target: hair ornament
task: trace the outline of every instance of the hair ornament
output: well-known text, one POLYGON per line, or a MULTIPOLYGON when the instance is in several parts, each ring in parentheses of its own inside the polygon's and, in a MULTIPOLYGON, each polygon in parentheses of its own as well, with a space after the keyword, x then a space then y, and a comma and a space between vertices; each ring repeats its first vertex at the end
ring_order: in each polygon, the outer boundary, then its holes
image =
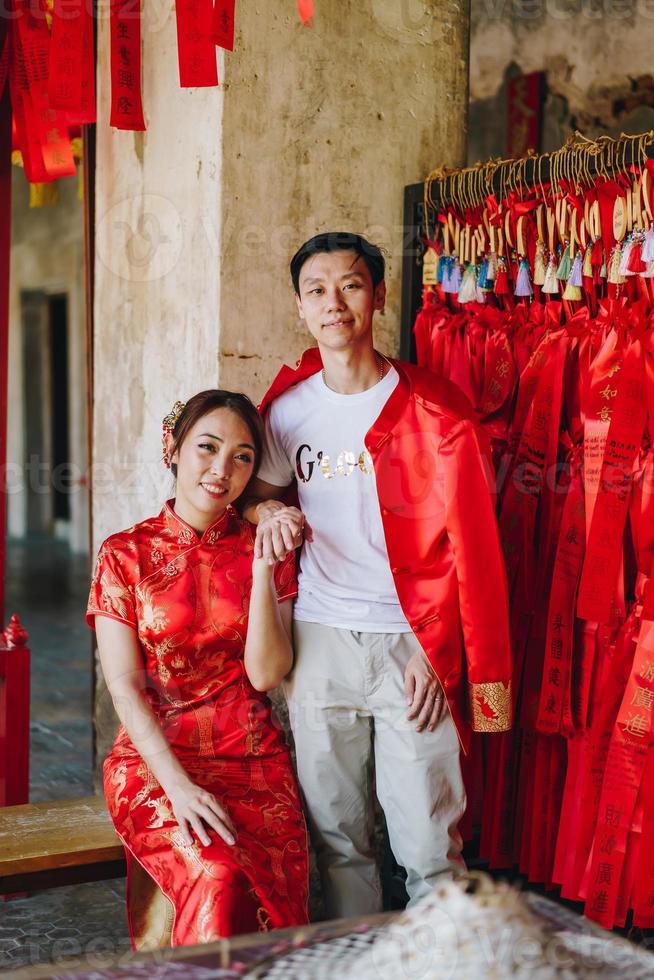
POLYGON ((163 437, 162 435, 163 449, 163 461, 168 469, 171 465, 170 450, 170 438, 178 421, 186 406, 184 402, 178 400, 174 404, 172 410, 163 418, 162 423, 163 437))

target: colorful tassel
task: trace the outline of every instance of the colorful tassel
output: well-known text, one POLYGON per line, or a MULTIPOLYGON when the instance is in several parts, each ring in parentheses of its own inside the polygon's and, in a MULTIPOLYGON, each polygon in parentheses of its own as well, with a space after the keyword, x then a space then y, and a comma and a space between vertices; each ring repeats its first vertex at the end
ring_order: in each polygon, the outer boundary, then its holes
POLYGON ((477 283, 479 289, 483 290, 489 288, 493 288, 488 283, 488 269, 489 263, 488 258, 485 257, 482 261, 479 272, 477 283))
POLYGON ((647 265, 642 259, 643 235, 634 236, 634 237, 627 264, 627 275, 639 275, 647 270, 647 265))
POLYGON ((476 296, 476 301, 479 303, 486 303, 486 293, 477 283, 476 296))
POLYGON ((498 269, 498 255, 494 252, 490 252, 488 258, 488 263, 486 276, 487 286, 486 288, 491 288, 496 278, 498 269))
POLYGON ((564 248, 556 273, 556 278, 565 282, 569 278, 572 264, 570 252, 570 246, 569 244, 564 248))
POLYGON ((442 289, 444 293, 452 293, 451 283, 454 261, 454 256, 445 256, 444 258, 442 274, 442 289))
POLYGON ((533 296, 533 290, 530 278, 528 261, 524 257, 520 262, 515 284, 514 295, 518 297, 529 297, 533 296))
MULTIPOLYGON (((622 250, 619 268, 619 276, 621 277, 621 281, 625 281, 625 277, 630 274, 628 267, 631 254, 633 247, 633 242, 628 238, 622 250)), ((613 281, 610 278, 609 281, 613 281)))
POLYGON ((458 294, 458 299, 460 303, 474 302, 477 298, 477 273, 476 266, 469 262, 464 272, 458 294))
POLYGON ((462 276, 461 267, 457 257, 453 255, 453 263, 450 276, 450 292, 457 295, 461 286, 462 276))
POLYGON ((622 251, 618 243, 613 249, 611 255, 607 268, 607 282, 614 284, 621 284, 626 281, 620 272, 622 257, 622 251))
POLYGON ((593 279, 592 248, 594 247, 589 243, 586 248, 583 259, 582 270, 582 277, 593 279))
POLYGON ((582 296, 582 291, 580 287, 572 283, 572 279, 570 278, 567 283, 563 295, 563 300, 576 301, 581 300, 582 296))
POLYGON ((582 268, 583 260, 581 251, 578 251, 575 257, 568 280, 568 283, 573 287, 580 287, 583 285, 582 272, 582 268))
POLYGON ((551 295, 559 293, 559 282, 557 276, 557 266, 555 256, 551 254, 546 270, 544 281, 542 288, 543 293, 549 294, 551 295))
POLYGON ((641 258, 644 263, 647 264, 654 262, 654 228, 650 227, 646 234, 641 253, 641 258))
POLYGON ((546 266, 546 256, 544 244, 541 240, 537 242, 534 266, 533 284, 540 286, 543 286, 545 280, 546 266))

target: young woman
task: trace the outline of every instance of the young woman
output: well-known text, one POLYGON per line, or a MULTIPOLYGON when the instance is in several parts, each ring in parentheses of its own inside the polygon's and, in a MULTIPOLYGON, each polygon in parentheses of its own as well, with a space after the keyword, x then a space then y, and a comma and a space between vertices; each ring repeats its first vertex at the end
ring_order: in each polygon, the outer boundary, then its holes
POLYGON ((159 514, 107 539, 100 548, 88 606, 88 623, 95 628, 102 669, 122 726, 104 766, 104 788, 109 811, 126 849, 128 865, 128 919, 134 948, 201 943, 239 933, 300 924, 307 921, 308 867, 306 830, 289 753, 265 692, 279 684, 293 664, 290 631, 292 600, 296 593, 294 566, 289 559, 275 566, 253 556, 254 529, 231 507, 256 472, 262 452, 261 420, 253 404, 242 394, 213 390, 200 392, 164 420, 164 457, 176 478, 176 495, 159 514))

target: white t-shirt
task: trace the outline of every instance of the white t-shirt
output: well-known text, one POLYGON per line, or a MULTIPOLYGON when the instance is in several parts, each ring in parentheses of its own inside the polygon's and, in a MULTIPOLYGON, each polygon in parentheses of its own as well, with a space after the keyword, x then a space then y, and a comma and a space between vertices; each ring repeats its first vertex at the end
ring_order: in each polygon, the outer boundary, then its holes
POLYGON ((387 554, 372 461, 363 441, 400 379, 392 366, 384 378, 368 390, 352 394, 339 394, 326 387, 321 371, 298 384, 275 400, 267 417, 264 453, 258 476, 270 484, 286 488, 296 479, 301 507, 314 532, 314 541, 304 543, 294 616, 298 620, 365 632, 407 632, 411 629, 400 607, 387 554))

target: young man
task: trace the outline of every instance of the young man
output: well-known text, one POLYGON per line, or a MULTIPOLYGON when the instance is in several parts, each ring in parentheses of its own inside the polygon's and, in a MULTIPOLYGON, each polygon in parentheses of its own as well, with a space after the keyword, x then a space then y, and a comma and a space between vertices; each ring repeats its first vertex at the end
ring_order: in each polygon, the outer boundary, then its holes
POLYGON ((426 371, 380 355, 373 346, 373 316, 385 303, 384 260, 380 250, 355 234, 331 233, 316 236, 299 249, 290 265, 299 313, 318 346, 304 353, 295 370, 283 367, 265 398, 266 443, 262 464, 245 514, 258 525, 257 549, 272 561, 296 545, 305 515, 307 523, 294 616, 295 666, 285 686, 297 755, 298 772, 321 873, 326 910, 330 917, 369 913, 381 908, 380 888, 370 837, 372 812, 369 783, 373 755, 377 796, 384 811, 393 854, 406 870, 410 903, 427 894, 438 875, 463 871, 458 823, 466 805, 458 752, 469 736, 465 700, 474 730, 503 732, 511 723, 511 670, 505 578, 493 505, 470 404, 456 387, 426 371), (285 506, 279 498, 295 483, 301 511, 285 506))

